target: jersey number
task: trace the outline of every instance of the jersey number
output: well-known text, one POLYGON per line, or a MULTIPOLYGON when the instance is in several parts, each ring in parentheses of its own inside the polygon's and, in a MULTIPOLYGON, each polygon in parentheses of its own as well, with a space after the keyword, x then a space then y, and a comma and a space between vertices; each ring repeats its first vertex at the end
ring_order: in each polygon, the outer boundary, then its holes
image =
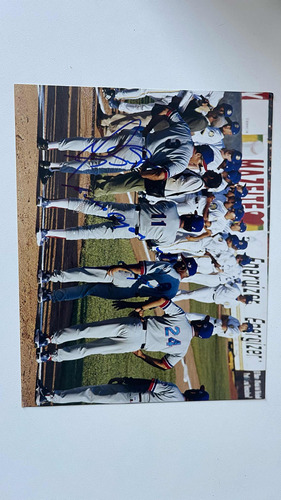
POLYGON ((170 327, 166 327, 165 330, 165 335, 170 338, 168 338, 166 344, 168 346, 180 345, 181 343, 182 342, 178 340, 173 337, 169 337, 170 334, 174 335, 178 335, 180 332, 180 328, 176 326, 174 329, 170 327))
MULTIPOLYGON (((150 217, 153 219, 166 219, 166 215, 163 213, 159 213, 161 214, 154 214, 150 217)), ((166 223, 162 220, 160 221, 155 221, 151 222, 151 226, 166 226, 166 223)))

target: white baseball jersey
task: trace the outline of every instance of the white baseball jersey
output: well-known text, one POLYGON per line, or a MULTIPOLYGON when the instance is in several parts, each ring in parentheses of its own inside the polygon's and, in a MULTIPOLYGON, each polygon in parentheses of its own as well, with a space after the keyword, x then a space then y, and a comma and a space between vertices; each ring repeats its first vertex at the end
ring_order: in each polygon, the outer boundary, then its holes
POLYGON ((126 385, 120 384, 107 384, 96 386, 88 386, 65 390, 55 390, 53 394, 46 396, 46 399, 50 402, 57 404, 77 403, 98 404, 113 404, 146 403, 177 402, 184 402, 185 399, 183 395, 175 384, 168 382, 163 382, 156 379, 152 379, 149 389, 143 393, 135 392, 129 389, 126 385))
POLYGON ((178 113, 174 113, 170 118, 170 124, 169 128, 148 134, 146 142, 146 146, 151 154, 150 161, 153 165, 160 166, 166 170, 168 174, 168 177, 173 177, 186 169, 193 154, 194 147, 190 130, 188 126, 178 113))
POLYGON ((214 158, 212 162, 208 163, 207 168, 207 170, 211 170, 220 173, 222 172, 222 170, 217 168, 221 165, 221 163, 224 161, 221 153, 221 149, 217 148, 216 146, 210 145, 209 146, 214 154, 214 158))
POLYGON ((218 149, 222 149, 224 146, 224 141, 223 143, 224 135, 219 128, 212 127, 207 127, 203 130, 198 132, 193 133, 192 139, 195 145, 202 145, 204 144, 216 146, 218 149))
MULTIPOLYGON (((229 314, 227 321, 227 328, 225 332, 222 328, 222 320, 214 317, 210 317, 209 321, 214 325, 213 335, 217 335, 221 337, 232 338, 236 337, 241 334, 239 329, 240 323, 238 319, 230 315, 229 314)), ((206 315, 197 313, 186 313, 186 318, 190 321, 204 320, 206 315)))
POLYGON ((184 311, 179 307, 167 299, 161 307, 164 309, 164 316, 148 317, 146 325, 138 318, 126 317, 80 325, 71 326, 54 333, 51 338, 53 343, 60 344, 70 341, 88 338, 96 340, 82 344, 77 344, 58 348, 56 352, 52 355, 52 360, 60 362, 68 360, 81 359, 87 356, 97 354, 115 354, 120 353, 133 352, 141 348, 150 351, 161 351, 167 354, 164 359, 167 368, 172 368, 186 353, 192 338, 192 327, 186 319, 184 311))
POLYGON ((145 343, 145 349, 149 351, 159 351, 167 353, 164 358, 167 368, 172 368, 186 353, 192 338, 192 327, 187 321, 183 310, 172 302, 168 300, 166 306, 162 307, 165 313, 163 317, 150 317, 147 321, 147 339, 145 343))

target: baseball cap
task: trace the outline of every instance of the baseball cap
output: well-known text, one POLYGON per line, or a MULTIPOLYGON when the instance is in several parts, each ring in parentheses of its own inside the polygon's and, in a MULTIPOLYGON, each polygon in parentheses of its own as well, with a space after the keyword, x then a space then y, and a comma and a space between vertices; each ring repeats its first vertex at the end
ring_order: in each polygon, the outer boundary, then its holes
POLYGON ((204 217, 196 214, 188 214, 186 215, 182 215, 181 218, 184 222, 184 230, 191 232, 199 232, 203 229, 204 225, 204 217))
POLYGON ((242 153, 240 151, 236 150, 235 149, 232 153, 231 158, 232 163, 240 163, 241 166, 242 160, 242 153))
POLYGON ((205 319, 201 321, 201 322, 197 322, 198 337, 206 339, 206 338, 210 338, 212 334, 214 329, 214 326, 209 320, 207 316, 205 319), (200 323, 202 324, 200 325, 199 323, 200 323))
POLYGON ((244 266, 248 264, 252 261, 252 258, 250 257, 245 253, 244 252, 243 259, 241 259, 240 264, 240 265, 244 266))
POLYGON ((244 209, 242 208, 236 208, 238 209, 234 209, 235 214, 235 218, 234 221, 241 221, 241 220, 243 217, 245 213, 244 214, 244 209))
POLYGON ((247 326, 248 324, 246 332, 253 332, 253 324, 249 322, 248 321, 247 326))
POLYGON ((246 299, 246 304, 251 304, 253 301, 253 295, 244 295, 244 296, 246 299))
POLYGON ((189 257, 185 257, 182 253, 181 256, 181 258, 184 262, 186 264, 189 275, 190 276, 194 276, 192 275, 196 274, 198 265, 197 264, 194 258, 189 257))
POLYGON ((187 390, 183 393, 186 399, 190 401, 208 401, 209 399, 209 394, 206 390, 205 392, 205 386, 201 384, 200 389, 189 389, 187 390))
POLYGON ((242 198, 237 198, 233 205, 233 208, 236 209, 243 209, 243 205, 241 199, 242 198))
POLYGON ((231 120, 229 124, 231 125, 232 136, 233 135, 235 135, 239 133, 240 131, 240 126, 238 122, 231 122, 231 120))
POLYGON ((226 117, 230 117, 233 113, 233 108, 230 104, 226 103, 222 103, 218 105, 219 108, 223 108, 224 110, 224 116, 226 117))
POLYGON ((248 194, 248 191, 246 187, 246 183, 243 188, 241 196, 244 197, 248 194))
POLYGON ((240 172, 235 170, 232 170, 228 172, 228 177, 231 181, 233 184, 237 184, 241 179, 241 174, 240 172))
POLYGON ((237 250, 244 250, 248 247, 248 243, 243 237, 242 240, 239 240, 238 236, 234 235, 232 237, 232 242, 233 246, 237 248, 237 250))
POLYGON ((240 227, 240 232, 245 232, 247 229, 247 225, 242 221, 241 220, 240 227))
POLYGON ((203 165, 205 169, 207 169, 207 165, 213 161, 214 159, 214 151, 207 145, 204 145, 200 146, 196 146, 196 152, 197 152, 201 153, 203 160, 203 165))
POLYGON ((226 165, 224 169, 224 170, 228 172, 233 170, 234 171, 238 171, 241 166, 242 162, 238 163, 238 162, 235 163, 231 161, 226 161, 226 165))

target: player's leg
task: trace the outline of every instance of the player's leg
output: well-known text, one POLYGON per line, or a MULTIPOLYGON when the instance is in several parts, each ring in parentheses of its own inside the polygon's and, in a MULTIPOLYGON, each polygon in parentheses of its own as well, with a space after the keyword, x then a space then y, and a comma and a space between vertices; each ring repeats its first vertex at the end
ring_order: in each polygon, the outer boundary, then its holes
POLYGON ((88 215, 94 215, 106 218, 107 217, 115 213, 118 214, 124 214, 124 218, 130 218, 135 211, 136 206, 133 204, 122 203, 108 202, 97 201, 93 199, 69 198, 64 199, 50 200, 46 199, 40 201, 40 205, 46 208, 61 208, 74 211, 88 215))
POLYGON ((195 274, 195 275, 188 278, 184 279, 184 282, 194 283, 208 287, 215 287, 221 284, 220 278, 220 274, 195 274))
POLYGON ((120 226, 118 224, 111 221, 107 221, 101 224, 82 227, 78 227, 65 229, 45 230, 37 232, 37 242, 40 247, 47 238, 60 238, 68 240, 95 239, 130 239, 136 237, 135 230, 135 225, 126 224, 126 227, 120 226))
POLYGON ((130 172, 114 176, 98 176, 95 178, 94 193, 95 196, 101 196, 107 194, 111 194, 143 191, 145 188, 145 183, 139 172, 130 172))
POLYGON ((134 297, 136 292, 136 287, 125 287, 121 288, 116 286, 111 283, 93 283, 95 284, 80 285, 71 287, 63 288, 56 290, 49 294, 50 298, 53 302, 59 302, 64 301, 75 300, 89 296, 94 296, 112 300, 116 300, 130 298, 134 297))
POLYGON ((179 290, 179 291, 176 296, 171 300, 174 302, 178 302, 182 300, 192 299, 197 301, 206 303, 210 303, 214 302, 214 296, 215 288, 213 287, 202 287, 202 288, 192 291, 179 290))
POLYGON ((151 111, 147 112, 144 112, 140 114, 130 114, 130 117, 118 113, 112 116, 105 119, 101 120, 101 126, 107 128, 107 133, 104 135, 108 135, 118 131, 121 127, 125 126, 127 131, 128 130, 140 125, 144 127, 150 122, 151 118, 151 111))
POLYGON ((71 282, 75 282, 96 283, 101 282, 112 283, 113 277, 108 274, 109 265, 104 267, 91 267, 73 268, 63 271, 54 271, 51 275, 48 281, 66 283, 71 282))
POLYGON ((80 403, 86 403, 91 404, 95 403, 104 404, 112 404, 138 402, 139 400, 139 393, 132 393, 126 385, 120 384, 103 384, 105 385, 81 387, 67 390, 56 390, 48 396, 45 396, 47 400, 55 404, 80 403))

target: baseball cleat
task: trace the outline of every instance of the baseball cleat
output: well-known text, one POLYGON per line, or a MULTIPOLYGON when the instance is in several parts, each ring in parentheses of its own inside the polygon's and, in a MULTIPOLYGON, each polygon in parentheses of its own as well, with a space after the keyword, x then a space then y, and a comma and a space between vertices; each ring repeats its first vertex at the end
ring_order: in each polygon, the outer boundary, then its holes
POLYGON ((41 303, 46 302, 51 300, 51 292, 48 291, 42 288, 40 288, 38 294, 38 303, 41 303))
POLYGON ((118 111, 119 107, 120 102, 113 97, 111 97, 108 101, 109 106, 113 109, 117 109, 118 111))
POLYGON ((38 137, 37 140, 37 148, 40 150, 48 150, 48 141, 45 139, 41 137, 38 137))
POLYGON ((44 161, 42 160, 40 161, 39 162, 39 167, 41 167, 48 170, 51 164, 52 163, 48 161, 44 161))
POLYGON ((38 246, 42 246, 45 241, 47 238, 47 230, 41 229, 43 230, 39 230, 36 235, 37 240, 37 244, 38 246))
POLYGON ((50 338, 39 329, 36 329, 34 337, 34 342, 37 348, 43 347, 47 346, 50 342, 50 338))
POLYGON ((113 97, 115 96, 115 90, 113 89, 103 88, 102 91, 102 93, 105 99, 109 100, 113 97))
POLYGON ((48 206, 49 202, 49 200, 42 197, 43 196, 38 196, 37 201, 37 206, 39 207, 46 208, 48 206))
POLYGON ((46 404, 50 402, 49 401, 46 397, 51 396, 50 392, 44 387, 41 381, 42 380, 37 380, 35 396, 35 401, 37 406, 41 406, 46 404))
POLYGON ((37 363, 39 363, 39 364, 47 362, 52 361, 52 355, 49 353, 39 353, 41 352, 37 353, 36 358, 37 363))
POLYGON ((46 184, 49 178, 53 176, 54 174, 54 172, 49 170, 44 167, 44 168, 39 165, 39 177, 42 183, 42 184, 46 184))
POLYGON ((51 274, 46 272, 42 270, 39 270, 38 273, 38 282, 41 283, 48 283, 51 277, 51 274))

